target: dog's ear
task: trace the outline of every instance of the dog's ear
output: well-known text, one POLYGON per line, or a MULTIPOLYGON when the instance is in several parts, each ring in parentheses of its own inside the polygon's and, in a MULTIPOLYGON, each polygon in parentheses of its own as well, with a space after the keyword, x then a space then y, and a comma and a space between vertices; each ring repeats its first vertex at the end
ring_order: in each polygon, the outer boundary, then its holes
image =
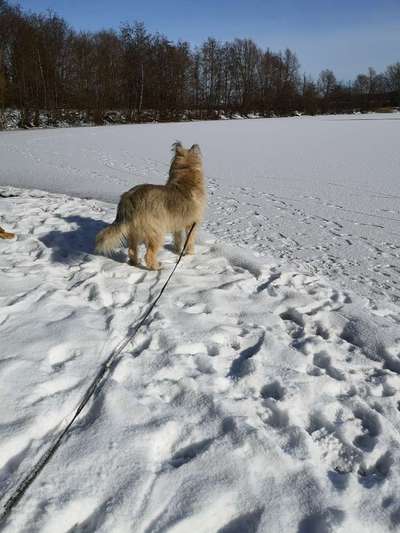
POLYGON ((180 141, 176 141, 172 146, 172 151, 174 151, 176 155, 184 155, 184 149, 180 141))
POLYGON ((190 152, 194 153, 198 155, 201 155, 201 151, 199 146, 198 144, 194 144, 190 149, 190 152))

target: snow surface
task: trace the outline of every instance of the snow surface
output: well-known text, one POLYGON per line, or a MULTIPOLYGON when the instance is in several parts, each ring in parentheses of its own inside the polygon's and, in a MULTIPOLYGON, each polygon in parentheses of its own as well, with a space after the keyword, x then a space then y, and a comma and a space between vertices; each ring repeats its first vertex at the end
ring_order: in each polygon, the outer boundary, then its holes
POLYGON ((197 141, 203 150, 210 191, 210 209, 205 228, 223 240, 272 254, 302 269, 306 263, 309 272, 326 275, 362 295, 374 298, 388 297, 395 301, 400 300, 400 149, 400 113, 384 115, 379 114, 268 119, 62 129, 0 133, 0 183, 64 193, 115 202, 124 190, 144 181, 163 183, 169 167, 169 146, 178 139, 190 145, 197 141))
POLYGON ((400 121, 364 118, 306 118, 0 133, 0 183, 14 185, 0 187, 0 225, 18 235, 14 241, 0 241, 0 375, 0 482, 2 503, 70 417, 100 365, 154 298, 176 260, 168 245, 161 253, 164 269, 158 273, 128 266, 124 249, 113 259, 93 255, 94 235, 116 215, 114 202, 122 191, 140 181, 163 182, 168 164, 166 150, 174 139, 202 144, 210 193, 210 207, 195 257, 185 257, 147 324, 114 365, 109 379, 80 417, 64 443, 22 499, 6 524, 6 531, 228 532, 307 533, 399 531, 400 527, 400 311, 396 302, 399 292, 399 156, 397 148, 400 121), (51 194, 37 188, 74 195, 51 194))

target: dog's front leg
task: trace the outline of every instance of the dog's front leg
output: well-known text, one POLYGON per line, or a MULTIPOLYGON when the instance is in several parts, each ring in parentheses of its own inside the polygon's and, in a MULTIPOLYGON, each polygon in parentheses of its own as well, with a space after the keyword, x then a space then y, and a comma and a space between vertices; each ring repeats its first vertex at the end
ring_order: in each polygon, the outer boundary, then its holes
POLYGON ((179 255, 181 253, 182 247, 182 231, 176 231, 178 232, 174 232, 173 236, 174 240, 174 249, 175 253, 179 255))

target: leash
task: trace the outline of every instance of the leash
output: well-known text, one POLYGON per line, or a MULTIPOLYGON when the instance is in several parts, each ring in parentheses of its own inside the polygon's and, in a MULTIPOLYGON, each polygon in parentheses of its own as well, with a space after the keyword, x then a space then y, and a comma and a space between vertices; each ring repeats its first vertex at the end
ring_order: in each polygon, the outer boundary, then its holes
POLYGON ((186 250, 187 244, 196 224, 197 223, 193 223, 188 233, 182 250, 172 270, 157 296, 134 328, 132 333, 118 344, 100 367, 83 396, 74 413, 65 427, 39 459, 27 474, 17 485, 13 493, 4 504, 3 509, 0 515, 0 526, 8 517, 13 509, 21 499, 29 487, 41 472, 60 446, 64 438, 74 423, 95 393, 100 391, 109 375, 112 364, 126 347, 134 338, 160 299, 176 270, 186 250))

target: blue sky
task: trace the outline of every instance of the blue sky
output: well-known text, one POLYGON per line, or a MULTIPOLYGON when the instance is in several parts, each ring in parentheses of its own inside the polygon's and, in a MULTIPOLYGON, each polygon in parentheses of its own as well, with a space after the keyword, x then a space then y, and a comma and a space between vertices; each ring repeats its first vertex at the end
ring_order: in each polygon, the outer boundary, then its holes
POLYGON ((250 37, 261 46, 276 51, 289 47, 297 53, 303 71, 316 76, 323 68, 331 68, 340 80, 347 80, 371 66, 381 71, 389 64, 400 60, 400 0, 155 0, 19 0, 19 4, 24 8, 34 11, 43 11, 50 8, 65 18, 74 28, 82 30, 96 30, 106 28, 118 28, 121 22, 143 21, 149 31, 162 33, 172 40, 184 39, 197 45, 210 36, 222 41, 240 37, 250 37))

